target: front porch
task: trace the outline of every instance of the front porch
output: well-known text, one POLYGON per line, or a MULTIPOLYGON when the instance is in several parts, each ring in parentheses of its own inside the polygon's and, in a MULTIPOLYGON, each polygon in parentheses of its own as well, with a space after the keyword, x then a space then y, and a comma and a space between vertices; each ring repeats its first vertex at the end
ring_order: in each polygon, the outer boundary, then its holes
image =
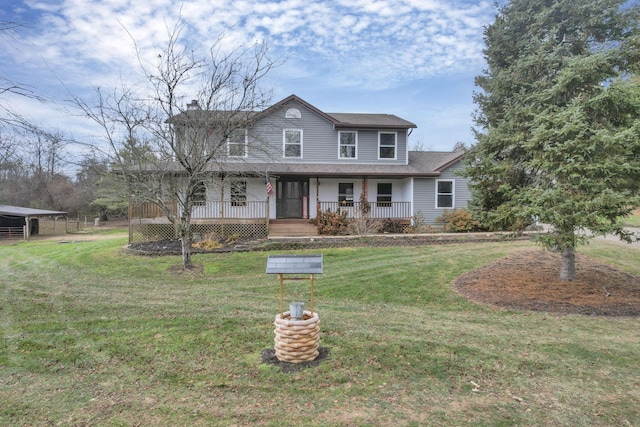
MULTIPOLYGON (((243 238, 316 236, 319 232, 317 226, 311 223, 309 218, 304 218, 306 212, 340 212, 350 219, 366 217, 377 220, 391 220, 407 225, 411 219, 411 202, 333 202, 317 201, 314 209, 302 209, 298 218, 268 218, 270 201, 248 201, 240 203, 236 201, 213 201, 194 207, 192 221, 192 233, 195 238, 205 238, 209 236, 230 236, 235 235, 243 238)), ((149 203, 143 203, 131 207, 129 222, 129 243, 139 242, 177 239, 177 233, 161 210, 149 203)))

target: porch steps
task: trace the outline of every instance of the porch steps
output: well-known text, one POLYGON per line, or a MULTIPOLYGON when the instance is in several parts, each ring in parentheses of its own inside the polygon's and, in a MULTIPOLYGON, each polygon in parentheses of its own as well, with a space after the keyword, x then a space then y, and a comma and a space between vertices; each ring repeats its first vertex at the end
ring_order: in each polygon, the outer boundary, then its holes
POLYGON ((269 237, 294 237, 313 236, 317 236, 317 227, 309 222, 309 220, 303 219, 278 219, 276 220, 271 220, 269 224, 269 237))

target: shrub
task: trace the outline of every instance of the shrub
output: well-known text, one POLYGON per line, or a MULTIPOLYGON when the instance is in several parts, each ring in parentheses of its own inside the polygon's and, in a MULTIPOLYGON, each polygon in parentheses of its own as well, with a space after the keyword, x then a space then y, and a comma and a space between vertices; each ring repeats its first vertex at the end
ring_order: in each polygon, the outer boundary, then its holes
POLYGON ((324 235, 344 235, 348 233, 349 224, 351 222, 347 216, 347 211, 341 211, 339 208, 336 212, 332 212, 329 210, 319 212, 317 220, 319 234, 324 235))
POLYGON ((237 242, 240 238, 240 235, 237 233, 233 233, 229 235, 228 235, 225 241, 225 243, 230 244, 237 242))
POLYGON ((203 240, 192 244, 192 247, 196 249, 200 249, 209 251, 221 248, 223 246, 220 242, 213 240, 203 240))
POLYGON ((348 224, 347 231, 351 234, 361 236, 370 234, 374 234, 379 233, 383 225, 381 221, 377 219, 373 219, 368 216, 363 216, 351 219, 348 224))
POLYGON ((474 218, 471 212, 465 209, 455 209, 451 211, 447 211, 437 218, 436 217, 436 222, 444 224, 444 230, 450 232, 464 232, 481 231, 482 227, 480 222, 474 218))
POLYGON ((426 223, 424 216, 421 212, 417 212, 411 221, 411 224, 407 227, 406 232, 413 234, 419 234, 432 233, 434 232, 433 227, 427 224, 426 223))
POLYGON ((380 231, 383 233, 396 234, 405 233, 405 227, 398 221, 387 218, 383 222, 380 231))

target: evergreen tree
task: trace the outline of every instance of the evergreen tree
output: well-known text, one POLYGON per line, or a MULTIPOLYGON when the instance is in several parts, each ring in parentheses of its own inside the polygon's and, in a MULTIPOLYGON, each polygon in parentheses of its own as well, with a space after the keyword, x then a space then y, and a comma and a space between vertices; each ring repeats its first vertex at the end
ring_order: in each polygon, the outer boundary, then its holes
POLYGON ((478 109, 475 117, 477 142, 466 156, 465 175, 472 180, 473 201, 471 207, 486 223, 498 228, 522 229, 535 217, 551 225, 551 231, 540 238, 543 244, 561 251, 563 255, 560 278, 572 281, 575 277, 575 248, 594 234, 613 233, 628 241, 632 238, 622 227, 618 220, 640 204, 638 193, 640 181, 640 35, 639 27, 640 7, 637 1, 611 0, 514 0, 499 9, 494 23, 485 29, 485 56, 488 67, 475 81, 480 90, 474 96, 478 109))

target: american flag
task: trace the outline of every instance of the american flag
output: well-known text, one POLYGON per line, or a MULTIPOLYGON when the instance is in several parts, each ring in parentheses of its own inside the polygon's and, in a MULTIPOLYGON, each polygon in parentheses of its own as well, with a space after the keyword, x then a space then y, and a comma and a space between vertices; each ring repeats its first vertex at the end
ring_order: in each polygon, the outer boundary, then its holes
POLYGON ((273 194, 274 194, 274 190, 269 178, 269 177, 267 174, 265 182, 267 195, 270 196, 273 194))

